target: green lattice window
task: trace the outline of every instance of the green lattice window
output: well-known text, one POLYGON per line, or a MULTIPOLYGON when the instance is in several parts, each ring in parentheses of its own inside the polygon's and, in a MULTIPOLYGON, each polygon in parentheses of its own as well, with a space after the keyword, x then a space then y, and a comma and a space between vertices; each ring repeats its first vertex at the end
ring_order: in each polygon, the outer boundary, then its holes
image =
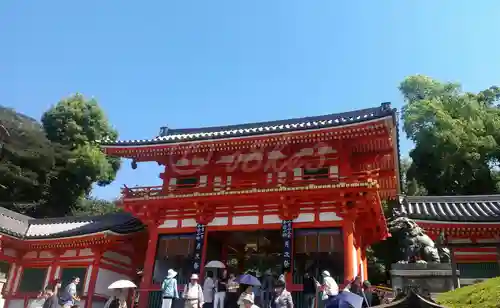
POLYGON ((85 279, 87 271, 87 267, 71 267, 69 268, 64 268, 62 269, 60 278, 62 282, 62 286, 65 287, 72 281, 73 277, 78 277, 80 278, 80 282, 77 286, 77 292, 78 294, 82 294, 85 279))
POLYGON ((25 293, 34 293, 39 292, 43 289, 48 269, 46 268, 24 268, 22 272, 21 280, 19 286, 18 292, 25 293))
POLYGON ((8 262, 0 261, 0 278, 7 278, 10 270, 10 264, 8 262))
POLYGON ((460 278, 472 279, 477 278, 490 278, 495 277, 500 275, 500 270, 498 262, 488 262, 486 263, 457 263, 458 270, 460 271, 460 278))

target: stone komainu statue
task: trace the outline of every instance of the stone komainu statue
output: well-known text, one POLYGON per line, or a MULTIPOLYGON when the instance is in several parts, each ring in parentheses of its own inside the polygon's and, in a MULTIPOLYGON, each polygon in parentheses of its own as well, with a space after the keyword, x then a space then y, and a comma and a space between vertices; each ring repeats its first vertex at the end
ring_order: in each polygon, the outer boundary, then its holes
POLYGON ((441 237, 437 244, 427 235, 426 235, 424 230, 417 225, 413 220, 403 216, 396 216, 388 223, 389 231, 395 235, 399 235, 404 254, 404 259, 399 262, 402 263, 426 263, 430 262, 437 263, 450 263, 450 250, 442 246, 444 242, 441 237))

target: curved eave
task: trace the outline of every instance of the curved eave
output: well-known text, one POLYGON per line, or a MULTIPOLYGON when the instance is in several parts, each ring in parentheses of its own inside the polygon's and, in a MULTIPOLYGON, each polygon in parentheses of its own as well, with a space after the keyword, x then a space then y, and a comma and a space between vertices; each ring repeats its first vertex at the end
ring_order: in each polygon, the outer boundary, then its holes
POLYGON ((78 248, 104 244, 102 245, 110 244, 114 242, 119 242, 123 240, 127 240, 140 233, 139 232, 123 234, 117 233, 110 231, 104 231, 97 233, 77 236, 53 238, 39 238, 17 239, 13 241, 15 246, 19 248, 24 248, 28 247, 31 249, 60 248, 78 248))
POLYGON ((0 237, 6 235, 15 238, 22 238, 23 236, 23 234, 17 233, 5 228, 0 227, 0 237))
POLYGON ((493 222, 489 221, 481 222, 476 221, 466 222, 446 221, 426 220, 416 219, 412 220, 422 227, 443 228, 453 229, 454 228, 467 228, 476 229, 489 228, 500 229, 500 222, 493 222))
POLYGON ((0 238, 4 236, 8 236, 9 240, 16 240, 21 241, 27 243, 38 241, 74 241, 89 240, 104 237, 121 237, 134 234, 143 231, 146 227, 143 225, 136 225, 134 226, 125 227, 121 226, 115 227, 105 230, 96 231, 91 233, 70 231, 52 234, 43 234, 31 236, 26 236, 19 234, 15 234, 11 232, 5 232, 2 229, 0 232, 1 233, 0 238))
MULTIPOLYGON (((300 130, 295 129, 288 131, 266 131, 255 133, 232 135, 229 134, 222 137, 215 137, 199 139, 194 138, 190 139, 170 139, 163 137, 150 140, 130 140, 111 143, 101 143, 101 148, 106 154, 132 158, 138 153, 161 151, 167 149, 179 150, 183 147, 190 148, 194 147, 212 149, 215 144, 233 145, 246 143, 250 144, 257 140, 262 140, 279 137, 299 138, 313 134, 323 133, 332 133, 338 135, 333 138, 354 138, 361 137, 366 132, 390 128, 394 128, 393 117, 391 114, 380 118, 337 126, 329 127, 312 127, 300 130)), ((273 140, 274 144, 277 141, 273 140)))

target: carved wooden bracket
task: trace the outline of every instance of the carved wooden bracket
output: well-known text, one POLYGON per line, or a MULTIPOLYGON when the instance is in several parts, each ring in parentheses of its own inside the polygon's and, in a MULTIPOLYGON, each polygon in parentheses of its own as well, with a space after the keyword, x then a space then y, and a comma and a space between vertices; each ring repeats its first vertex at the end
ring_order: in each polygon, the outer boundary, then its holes
POLYGON ((196 211, 195 218, 197 223, 199 224, 206 225, 213 221, 215 217, 215 207, 208 205, 210 204, 198 202, 194 202, 194 204, 196 211))
POLYGON ((148 226, 148 229, 157 228, 162 224, 165 219, 163 214, 162 216, 162 214, 160 209, 149 209, 145 207, 138 213, 138 217, 144 224, 148 226))
POLYGON ((297 201, 293 198, 284 196, 281 196, 280 199, 281 201, 279 209, 279 218, 282 220, 293 220, 297 218, 300 212, 300 204, 296 202, 297 201))

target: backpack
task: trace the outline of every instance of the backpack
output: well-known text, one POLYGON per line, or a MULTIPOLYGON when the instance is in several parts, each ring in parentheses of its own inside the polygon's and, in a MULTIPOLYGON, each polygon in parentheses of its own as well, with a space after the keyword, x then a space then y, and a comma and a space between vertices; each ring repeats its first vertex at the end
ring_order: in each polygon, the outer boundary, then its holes
POLYGON ((120 301, 116 296, 111 302, 109 306, 109 308, 119 308, 120 306, 120 301))

